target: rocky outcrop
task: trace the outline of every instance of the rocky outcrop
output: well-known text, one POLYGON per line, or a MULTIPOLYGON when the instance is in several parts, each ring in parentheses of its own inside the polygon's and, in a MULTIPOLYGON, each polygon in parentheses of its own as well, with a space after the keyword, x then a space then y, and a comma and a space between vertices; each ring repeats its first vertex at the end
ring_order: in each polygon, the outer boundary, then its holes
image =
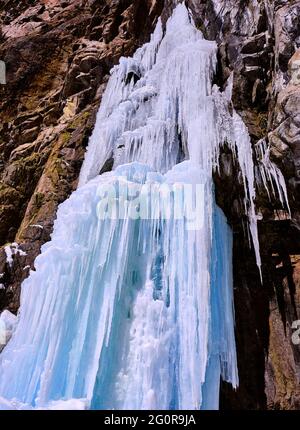
MULTIPOLYGON (((86 146, 95 121, 95 117, 110 70, 122 55, 131 55, 136 48, 147 40, 159 15, 166 20, 176 2, 172 0, 64 0, 9 0, 0 4, 0 57, 7 65, 7 84, 0 87, 0 310, 7 309, 16 312, 19 305, 20 285, 33 267, 42 244, 50 239, 57 207, 75 189, 86 146)), ((237 339, 240 382, 240 388, 235 393, 224 383, 222 389, 222 407, 226 409, 300 409, 300 347, 292 343, 293 321, 300 319, 300 235, 299 231, 300 119, 299 105, 300 97, 300 2, 289 0, 186 0, 197 25, 208 39, 217 40, 219 48, 216 82, 222 89, 233 73, 233 105, 247 124, 254 148, 262 138, 270 145, 271 156, 284 173, 287 182, 291 209, 291 220, 279 205, 262 192, 258 193, 257 204, 262 217, 259 227, 263 267, 263 286, 260 281, 253 251, 249 249, 241 224, 241 202, 243 190, 228 151, 221 155, 225 165, 230 165, 230 174, 215 178, 218 201, 230 219, 234 232, 234 271, 237 339)))

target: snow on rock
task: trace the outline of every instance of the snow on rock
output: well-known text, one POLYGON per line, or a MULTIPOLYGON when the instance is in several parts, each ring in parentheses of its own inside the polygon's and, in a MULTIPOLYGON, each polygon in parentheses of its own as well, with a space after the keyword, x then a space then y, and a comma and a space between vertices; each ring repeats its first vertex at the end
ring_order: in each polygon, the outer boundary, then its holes
POLYGON ((7 310, 4 310, 0 315, 0 350, 2 350, 8 342, 10 339, 15 329, 17 322, 17 317, 13 314, 7 310))
POLYGON ((25 256, 28 254, 22 250, 17 243, 13 243, 10 245, 8 245, 4 247, 4 248, 6 255, 6 260, 10 267, 12 267, 13 261, 13 257, 16 255, 25 256))

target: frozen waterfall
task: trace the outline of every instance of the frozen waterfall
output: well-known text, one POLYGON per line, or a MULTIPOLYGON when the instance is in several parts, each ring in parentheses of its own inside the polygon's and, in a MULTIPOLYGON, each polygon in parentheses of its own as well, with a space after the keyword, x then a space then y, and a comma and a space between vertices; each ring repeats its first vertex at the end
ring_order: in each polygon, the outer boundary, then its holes
POLYGON ((185 6, 179 4, 163 30, 160 19, 150 41, 137 51, 132 58, 121 58, 119 65, 114 68, 102 101, 81 172, 79 188, 59 208, 51 241, 42 247, 42 252, 35 262, 36 269, 22 285, 21 306, 15 331, 0 356, 0 409, 61 408, 128 409, 218 409, 220 377, 237 387, 238 383, 234 329, 232 274, 232 233, 224 215, 215 203, 212 175, 218 166, 220 148, 225 141, 231 148, 239 163, 245 186, 245 210, 249 217, 249 227, 259 267, 260 259, 255 208, 255 183, 251 144, 246 128, 237 113, 231 115, 228 108, 230 88, 222 94, 212 83, 216 65, 216 44, 205 40, 194 24, 185 6), (107 160, 114 166, 108 173, 107 160))
POLYGON ((60 206, 51 243, 44 245, 41 255, 36 259, 36 271, 23 283, 21 311, 16 331, 1 356, 0 392, 2 397, 21 408, 33 407, 46 408, 55 402, 77 400, 92 408, 127 409, 200 409, 203 402, 207 408, 218 408, 220 374, 235 386, 238 382, 235 353, 231 263, 232 235, 222 211, 214 205, 211 178, 196 164, 186 160, 164 175, 154 172, 146 165, 135 163, 120 166, 113 172, 97 177, 81 188, 60 206), (153 211, 150 218, 135 216, 137 201, 129 197, 137 194, 145 197, 145 211, 153 211), (191 215, 191 208, 196 200, 200 208, 191 215), (211 387, 215 388, 215 396, 211 396, 211 387))

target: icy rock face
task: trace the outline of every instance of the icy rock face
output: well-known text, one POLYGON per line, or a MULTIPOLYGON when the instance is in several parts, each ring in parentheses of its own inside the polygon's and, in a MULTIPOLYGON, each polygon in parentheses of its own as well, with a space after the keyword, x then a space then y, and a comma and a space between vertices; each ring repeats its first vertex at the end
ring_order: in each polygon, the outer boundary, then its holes
POLYGON ((60 207, 51 242, 45 245, 36 261, 36 269, 23 284, 20 317, 16 332, 0 358, 0 395, 3 409, 7 409, 7 400, 24 408, 46 408, 61 400, 83 399, 91 408, 130 409, 218 409, 220 376, 235 387, 238 383, 235 346, 232 286, 232 233, 221 210, 215 206, 211 172, 218 167, 218 153, 223 136, 218 116, 215 112, 217 99, 229 127, 234 123, 226 109, 228 101, 211 84, 215 64, 216 44, 205 41, 190 19, 187 9, 180 4, 168 22, 165 36, 159 23, 150 43, 139 50, 133 59, 123 59, 114 70, 99 112, 96 126, 81 174, 81 187, 60 207), (115 202, 124 209, 124 202, 134 191, 145 197, 151 216, 136 216, 137 206, 135 200, 129 200, 124 216, 103 216, 103 209, 115 202), (192 186, 191 203, 197 202, 195 216, 202 214, 199 223, 190 225, 191 208, 184 199, 175 197, 185 184, 192 186), (114 159, 114 172, 98 175, 108 156, 114 159), (178 206, 184 209, 179 218, 173 212, 178 206), (151 184, 155 191, 151 199, 147 190, 151 184), (171 188, 170 198, 165 201, 166 187, 171 188), (192 71, 193 81, 183 78, 192 71), (117 192, 107 196, 108 189, 117 192), (191 160, 177 164, 186 157, 191 160))
MULTIPOLYGON (((0 169, 1 173, 0 208, 0 239, 2 244, 17 241, 28 256, 14 255, 12 267, 8 263, 4 248, 0 248, 0 308, 16 312, 19 306, 20 283, 27 276, 41 245, 50 239, 58 203, 64 201, 76 186, 86 141, 95 122, 94 113, 98 108, 109 67, 117 62, 121 55, 129 55, 148 38, 150 30, 164 7, 163 20, 171 13, 177 0, 114 1, 104 8, 102 1, 85 2, 77 1, 36 1, 40 8, 30 8, 32 2, 13 0, 0 6, 0 12, 7 31, 9 24, 13 30, 20 25, 29 33, 21 38, 15 37, 19 31, 9 31, 1 47, 1 57, 7 62, 9 74, 2 99, 0 169), (28 74, 31 78, 29 87, 23 83, 28 74), (28 17, 40 25, 30 25, 28 17), (21 207, 28 210, 23 218, 21 207)), ((247 125, 253 144, 263 139, 272 160, 279 164, 288 182, 292 220, 291 225, 296 225, 299 209, 299 156, 297 148, 299 123, 299 85, 289 85, 288 62, 299 45, 299 3, 287 0, 261 1, 186 0, 198 25, 208 39, 217 40, 220 60, 217 76, 218 84, 224 82, 234 69, 233 103, 247 125), (278 103, 274 112, 274 107, 279 91, 278 103)), ((229 187, 223 172, 217 187, 217 197, 234 227, 237 327, 241 382, 239 392, 232 394, 238 401, 225 407, 251 408, 266 407, 265 384, 269 408, 295 408, 299 401, 299 348, 291 344, 292 321, 299 319, 299 266, 299 251, 295 250, 297 231, 288 234, 284 225, 276 222, 272 224, 277 233, 261 234, 270 213, 272 221, 278 212, 268 208, 268 198, 262 199, 260 193, 256 196, 257 205, 264 217, 260 234, 263 264, 264 288, 260 288, 255 265, 245 243, 241 223, 243 206, 240 202, 242 187, 232 191, 231 184, 238 184, 230 160, 228 166, 229 187), (284 281, 282 296, 269 302, 270 280, 279 277, 284 281), (272 255, 283 249, 292 255, 283 255, 282 268, 277 256, 266 260, 266 254, 272 255), (291 270, 290 259, 294 268, 295 288, 288 286, 291 270), (271 364, 267 371, 266 384, 263 375, 265 356, 271 364), (271 328, 270 345, 266 335, 266 326, 271 328), (284 315, 280 315, 281 303, 285 303, 284 315), (280 322, 288 320, 290 329, 286 330, 286 324, 280 322), (292 249, 288 247, 292 235, 292 249)), ((266 191, 258 170, 259 191, 266 191)), ((108 170, 113 162, 111 158, 102 170, 108 170)), ((274 195, 270 183, 270 199, 274 195)))
MULTIPOLYGON (((256 171, 257 187, 256 205, 261 215, 260 238, 264 287, 258 291, 257 286, 259 282, 256 276, 252 257, 245 249, 243 242, 244 233, 237 234, 240 223, 241 206, 237 197, 237 205, 226 206, 228 190, 224 183, 224 174, 218 186, 218 198, 234 226, 235 235, 234 254, 237 330, 237 341, 239 354, 240 387, 237 394, 225 390, 226 408, 254 409, 258 408, 283 409, 299 409, 300 390, 299 385, 299 347, 292 344, 292 324, 300 316, 299 245, 299 214, 300 188, 299 131, 300 127, 299 114, 300 99, 297 78, 297 60, 300 43, 300 32, 299 21, 300 5, 298 1, 280 0, 263 0, 255 1, 189 0, 188 5, 192 10, 198 26, 203 30, 205 37, 218 41, 220 58, 218 78, 220 83, 224 82, 234 70, 233 89, 233 104, 247 126, 253 146, 258 147, 259 159, 256 171), (283 173, 287 186, 291 216, 288 210, 282 210, 274 200, 272 185, 281 180, 270 163, 271 159, 283 173), (266 181, 269 185, 269 196, 265 186, 266 181)), ((279 195, 275 188, 276 199, 279 195)))
POLYGON ((292 57, 289 62, 289 70, 291 77, 291 84, 294 85, 299 85, 300 83, 300 49, 298 49, 292 57))
MULTIPOLYGON (((166 409, 218 409, 220 376, 235 387, 238 383, 235 346, 232 289, 232 236, 223 213, 216 207, 212 185, 212 173, 219 170, 220 147, 226 142, 238 162, 244 189, 244 210, 249 219, 249 227, 259 269, 260 257, 255 206, 255 188, 254 167, 250 138, 240 115, 229 110, 232 88, 231 78, 224 93, 211 84, 216 65, 216 44, 203 39, 202 33, 197 30, 185 6, 179 4, 168 22, 164 34, 160 20, 149 43, 137 51, 133 58, 122 58, 119 65, 114 68, 103 99, 81 173, 79 189, 60 207, 51 242, 43 247, 42 254, 36 261, 36 270, 23 285, 20 321, 15 334, 1 356, 0 396, 8 401, 15 399, 24 407, 47 408, 56 401, 78 399, 93 408, 166 409), (178 220, 173 214, 166 220, 163 216, 165 210, 176 207, 173 189, 168 205, 161 205, 162 196, 159 192, 148 202, 156 217, 144 218, 117 217, 99 218, 99 199, 108 186, 118 190, 107 202, 122 205, 127 196, 123 188, 144 193, 143 186, 151 183, 159 190, 162 184, 179 188, 184 184, 202 185, 204 191, 200 200, 205 222, 191 230, 188 224, 188 213, 178 220)), ((275 183, 284 196, 284 185, 279 179, 275 183)), ((129 204, 130 213, 137 211, 135 205, 129 204)))
MULTIPOLYGON (((253 0, 244 6, 241 14, 241 5, 237 1, 233 0, 212 0, 213 7, 217 16, 222 17, 228 16, 227 17, 234 25, 232 29, 234 33, 238 33, 243 36, 255 33, 260 13, 259 0, 253 0)), ((268 0, 265 2, 268 3, 268 0)))

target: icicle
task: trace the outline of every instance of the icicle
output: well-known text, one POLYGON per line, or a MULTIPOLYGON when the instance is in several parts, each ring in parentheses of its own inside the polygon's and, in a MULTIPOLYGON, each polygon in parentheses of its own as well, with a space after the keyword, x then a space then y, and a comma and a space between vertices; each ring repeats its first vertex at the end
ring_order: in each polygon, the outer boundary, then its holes
POLYGON ((255 207, 255 201, 256 195, 254 171, 254 166, 251 141, 246 127, 240 116, 235 111, 233 114, 233 122, 235 143, 237 150, 237 156, 243 179, 245 196, 244 204, 245 208, 245 213, 248 214, 249 225, 256 258, 257 265, 260 273, 261 280, 262 280, 261 261, 258 233, 257 218, 255 207))
POLYGON ((258 165, 263 187, 271 201, 271 197, 270 190, 272 193, 273 198, 278 199, 278 197, 283 209, 287 209, 289 216, 291 215, 288 198, 285 180, 281 172, 277 166, 270 160, 270 150, 264 138, 256 144, 256 156, 258 161, 258 165))

